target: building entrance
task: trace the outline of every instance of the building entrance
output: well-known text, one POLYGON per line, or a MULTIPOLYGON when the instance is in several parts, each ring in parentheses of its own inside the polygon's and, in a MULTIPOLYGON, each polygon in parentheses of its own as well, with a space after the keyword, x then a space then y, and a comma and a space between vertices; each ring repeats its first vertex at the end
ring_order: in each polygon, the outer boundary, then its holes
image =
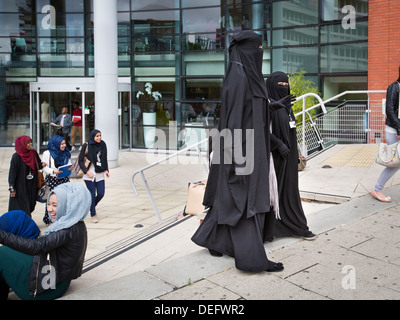
MULTIPOLYGON (((76 121, 69 131, 67 145, 72 147, 77 150, 84 143, 88 140, 90 132, 95 128, 101 130, 101 128, 96 128, 95 113, 95 87, 93 78, 65 79, 47 79, 39 78, 37 82, 30 83, 30 117, 31 121, 30 132, 35 149, 40 153, 47 149, 48 140, 60 129, 57 119, 62 113, 65 107, 68 114, 76 121)), ((119 87, 118 111, 119 127, 114 129, 117 130, 119 135, 119 149, 126 149, 131 148, 131 127, 130 82, 120 82, 119 87)))

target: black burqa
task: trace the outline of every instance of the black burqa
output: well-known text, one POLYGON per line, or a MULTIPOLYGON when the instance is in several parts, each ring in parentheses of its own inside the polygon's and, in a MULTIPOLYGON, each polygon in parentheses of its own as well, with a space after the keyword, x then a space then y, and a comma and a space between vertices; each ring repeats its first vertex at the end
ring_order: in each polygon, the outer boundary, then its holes
POLYGON ((221 118, 218 129, 219 135, 213 136, 213 158, 209 175, 203 204, 210 209, 204 220, 192 238, 195 243, 206 248, 234 257, 236 268, 241 270, 255 272, 269 269, 275 263, 268 261, 263 244, 263 237, 265 225, 271 220, 275 219, 270 210, 269 187, 269 157, 270 151, 268 123, 269 117, 267 110, 267 94, 262 74, 262 60, 263 50, 259 47, 262 43, 261 36, 251 31, 244 31, 234 36, 229 48, 230 61, 224 81, 221 94, 222 101, 221 112, 221 118), (254 134, 253 139, 246 138, 246 129, 254 134), (246 156, 246 163, 237 155, 246 156), (235 129, 242 129, 238 133, 235 129), (228 135, 232 135, 231 141, 228 135))
MULTIPOLYGON (((297 148, 297 139, 295 126, 290 127, 290 122, 294 123, 295 119, 292 108, 283 108, 271 113, 272 134, 271 135, 271 149, 273 156, 278 185, 279 195, 279 212, 281 219, 276 221, 274 234, 276 237, 287 236, 307 236, 311 234, 308 228, 306 218, 303 210, 298 187, 298 164, 299 158, 297 148), (288 151, 285 156, 285 150, 288 151)), ((266 80, 266 85, 268 92, 270 98, 276 101, 290 94, 290 86, 277 84, 280 82, 288 83, 288 76, 282 72, 275 72, 266 80)))

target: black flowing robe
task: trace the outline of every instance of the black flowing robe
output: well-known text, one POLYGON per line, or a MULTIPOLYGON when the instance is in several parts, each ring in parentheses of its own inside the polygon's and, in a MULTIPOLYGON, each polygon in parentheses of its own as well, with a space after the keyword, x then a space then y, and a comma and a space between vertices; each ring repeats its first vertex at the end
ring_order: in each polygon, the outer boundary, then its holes
MULTIPOLYGON (((271 114, 272 129, 271 142, 271 146, 278 185, 279 195, 279 211, 281 219, 276 221, 274 233, 276 237, 289 236, 307 236, 310 232, 307 225, 307 221, 304 213, 298 187, 298 161, 299 159, 297 147, 297 143, 296 128, 290 128, 289 122, 290 120, 289 114, 287 109, 283 108, 272 113, 271 114), (283 143, 291 150, 287 159, 283 159, 278 150, 279 145, 283 143)), ((295 119, 292 109, 290 111, 291 119, 295 119)))
POLYGON ((234 146, 231 154, 228 150, 233 144, 225 143, 226 139, 221 139, 218 147, 218 139, 212 142, 214 151, 203 204, 210 209, 204 220, 192 238, 196 244, 234 257, 237 269, 254 272, 266 270, 270 266, 270 262, 267 258, 263 244, 265 227, 271 219, 275 219, 274 215, 270 213, 269 184, 269 157, 270 153, 267 102, 265 98, 254 95, 243 67, 240 63, 231 62, 222 91, 221 121, 219 127, 220 134, 225 129, 232 133, 234 146), (236 169, 245 166, 239 164, 239 160, 235 158, 234 149, 242 148, 242 155, 246 154, 246 148, 250 142, 245 139, 245 129, 252 129, 254 134, 254 147, 250 154, 246 156, 248 161, 253 161, 251 174, 241 175, 236 174, 236 169), (238 144, 235 136, 234 129, 242 129, 242 144, 238 144), (224 151, 232 157, 232 164, 227 163, 224 159, 224 151), (220 154, 218 162, 216 155, 218 149, 220 154))
MULTIPOLYGON (((34 174, 32 173, 32 169, 25 164, 17 153, 14 153, 12 157, 10 162, 9 177, 9 185, 14 187, 17 196, 9 198, 9 206, 8 211, 15 210, 20 210, 24 211, 27 215, 31 217, 31 213, 35 210, 37 195, 37 191, 36 187, 38 170, 35 170, 34 174), (30 180, 26 179, 26 178, 30 172, 34 177, 34 178, 30 180)), ((41 159, 36 152, 36 159, 40 169, 42 168, 41 159)))

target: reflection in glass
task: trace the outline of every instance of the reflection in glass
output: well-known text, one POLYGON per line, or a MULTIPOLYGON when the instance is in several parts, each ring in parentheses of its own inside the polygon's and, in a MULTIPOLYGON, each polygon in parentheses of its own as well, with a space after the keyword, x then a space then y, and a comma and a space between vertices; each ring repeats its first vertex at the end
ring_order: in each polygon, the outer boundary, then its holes
POLYGON ((225 53, 222 51, 214 52, 216 51, 194 52, 186 51, 183 56, 183 71, 184 75, 197 75, 195 76, 204 75, 214 75, 223 76, 225 73, 225 53))
POLYGON ((318 43, 318 27, 311 27, 307 28, 285 29, 274 30, 272 34, 273 38, 273 46, 303 45, 312 44, 318 43))
POLYGON ((356 13, 356 18, 366 17, 368 14, 368 0, 323 0, 322 13, 322 20, 327 21, 342 19, 349 14, 348 10, 343 10, 344 6, 351 6, 355 9, 356 13), (342 10, 345 12, 343 14, 342 10))
POLYGON ((289 0, 287 1, 283 1, 273 2, 272 12, 273 14, 272 21, 273 19, 273 27, 283 27, 299 25, 316 24, 318 23, 318 4, 319 0, 308 0, 305 6, 303 1, 293 0, 289 0))
POLYGON ((331 25, 321 26, 321 43, 340 42, 350 41, 349 42, 360 40, 368 40, 368 22, 357 22, 357 26, 356 29, 344 29, 341 24, 335 24, 331 25))
POLYGON ((179 6, 179 1, 173 0, 161 0, 163 1, 157 0, 131 0, 131 4, 132 10, 158 10, 169 9, 178 8, 179 6))
POLYGON ((213 79, 212 78, 208 79, 184 79, 183 99, 188 100, 194 100, 199 101, 206 99, 220 99, 220 93, 222 85, 222 78, 217 78, 213 79))
POLYGON ((333 45, 321 46, 321 54, 320 56, 321 72, 367 72, 368 68, 368 43, 353 43, 351 44, 333 45))
POLYGON ((272 49, 273 71, 282 71, 286 73, 295 73, 303 70, 307 73, 318 73, 318 47, 294 47, 292 48, 272 49))
POLYGON ((216 32, 221 30, 221 7, 213 7, 211 8, 190 9, 182 11, 183 27, 183 33, 206 32, 216 32))

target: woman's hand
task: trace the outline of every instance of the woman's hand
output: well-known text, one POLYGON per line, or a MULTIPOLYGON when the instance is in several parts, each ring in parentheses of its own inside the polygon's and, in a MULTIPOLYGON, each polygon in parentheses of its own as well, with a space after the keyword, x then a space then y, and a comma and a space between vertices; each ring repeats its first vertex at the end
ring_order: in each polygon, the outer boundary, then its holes
POLYGON ((56 168, 57 169, 53 169, 53 174, 60 174, 63 172, 61 171, 56 168))
POLYGON ((13 188, 11 185, 9 189, 10 193, 10 197, 15 197, 16 196, 16 192, 14 188, 13 188))
POLYGON ((95 176, 91 173, 93 172, 87 171, 86 174, 89 178, 93 179, 94 177, 95 176))
POLYGON ((110 175, 109 176, 109 171, 107 170, 106 169, 105 174, 108 179, 110 175))

